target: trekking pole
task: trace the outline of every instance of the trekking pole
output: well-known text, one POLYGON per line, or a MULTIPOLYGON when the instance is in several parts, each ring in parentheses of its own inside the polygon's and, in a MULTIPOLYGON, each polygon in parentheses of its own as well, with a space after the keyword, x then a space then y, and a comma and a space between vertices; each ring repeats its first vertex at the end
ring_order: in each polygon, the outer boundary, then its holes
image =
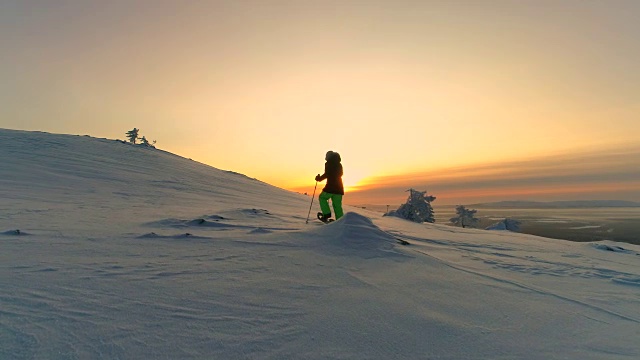
POLYGON ((305 224, 308 224, 308 222, 312 206, 315 195, 316 190, 318 182, 317 180, 316 182, 313 193, 311 203, 308 214, 305 224))

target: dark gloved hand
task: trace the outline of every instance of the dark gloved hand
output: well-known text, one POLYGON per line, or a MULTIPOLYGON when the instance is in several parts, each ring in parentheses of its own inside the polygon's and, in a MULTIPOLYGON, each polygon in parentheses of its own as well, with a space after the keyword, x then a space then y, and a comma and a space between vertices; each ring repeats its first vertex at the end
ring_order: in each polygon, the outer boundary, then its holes
POLYGON ((317 182, 320 181, 320 177, 322 177, 318 174, 319 175, 316 175, 315 179, 317 182))

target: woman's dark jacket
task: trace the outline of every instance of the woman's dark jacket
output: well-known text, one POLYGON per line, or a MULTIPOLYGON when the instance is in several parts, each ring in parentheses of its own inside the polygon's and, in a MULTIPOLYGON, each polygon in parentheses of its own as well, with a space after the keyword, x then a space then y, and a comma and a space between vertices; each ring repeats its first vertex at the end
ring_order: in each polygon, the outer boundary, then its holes
POLYGON ((341 159, 339 153, 335 153, 325 162, 325 172, 320 176, 319 181, 327 179, 327 183, 323 190, 328 193, 335 194, 344 195, 344 189, 342 179, 343 172, 343 168, 341 164, 341 159))

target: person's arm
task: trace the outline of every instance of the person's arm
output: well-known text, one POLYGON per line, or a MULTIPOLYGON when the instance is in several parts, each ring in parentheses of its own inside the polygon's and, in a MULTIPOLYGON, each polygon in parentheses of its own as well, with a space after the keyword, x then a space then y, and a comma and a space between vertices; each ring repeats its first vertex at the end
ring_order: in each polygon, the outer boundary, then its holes
POLYGON ((326 179, 327 177, 327 173, 328 173, 327 169, 327 165, 325 162, 325 172, 321 175, 318 174, 315 179, 317 182, 322 181, 326 179))

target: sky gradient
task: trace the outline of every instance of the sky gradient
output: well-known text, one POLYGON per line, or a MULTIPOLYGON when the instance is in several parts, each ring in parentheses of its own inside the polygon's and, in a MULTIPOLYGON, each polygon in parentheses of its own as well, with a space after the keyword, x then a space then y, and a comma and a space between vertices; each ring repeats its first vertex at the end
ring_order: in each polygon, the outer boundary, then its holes
POLYGON ((163 1, 24 0, 0 2, 0 127, 125 139, 125 132, 135 127, 160 148, 226 170, 232 170, 296 192, 312 192, 316 173, 322 172, 326 150, 341 152, 348 192, 344 203, 394 204, 404 201, 408 186, 427 191, 444 203, 471 203, 479 201, 516 199, 531 200, 603 199, 640 200, 640 2, 634 0, 494 1, 163 1))

